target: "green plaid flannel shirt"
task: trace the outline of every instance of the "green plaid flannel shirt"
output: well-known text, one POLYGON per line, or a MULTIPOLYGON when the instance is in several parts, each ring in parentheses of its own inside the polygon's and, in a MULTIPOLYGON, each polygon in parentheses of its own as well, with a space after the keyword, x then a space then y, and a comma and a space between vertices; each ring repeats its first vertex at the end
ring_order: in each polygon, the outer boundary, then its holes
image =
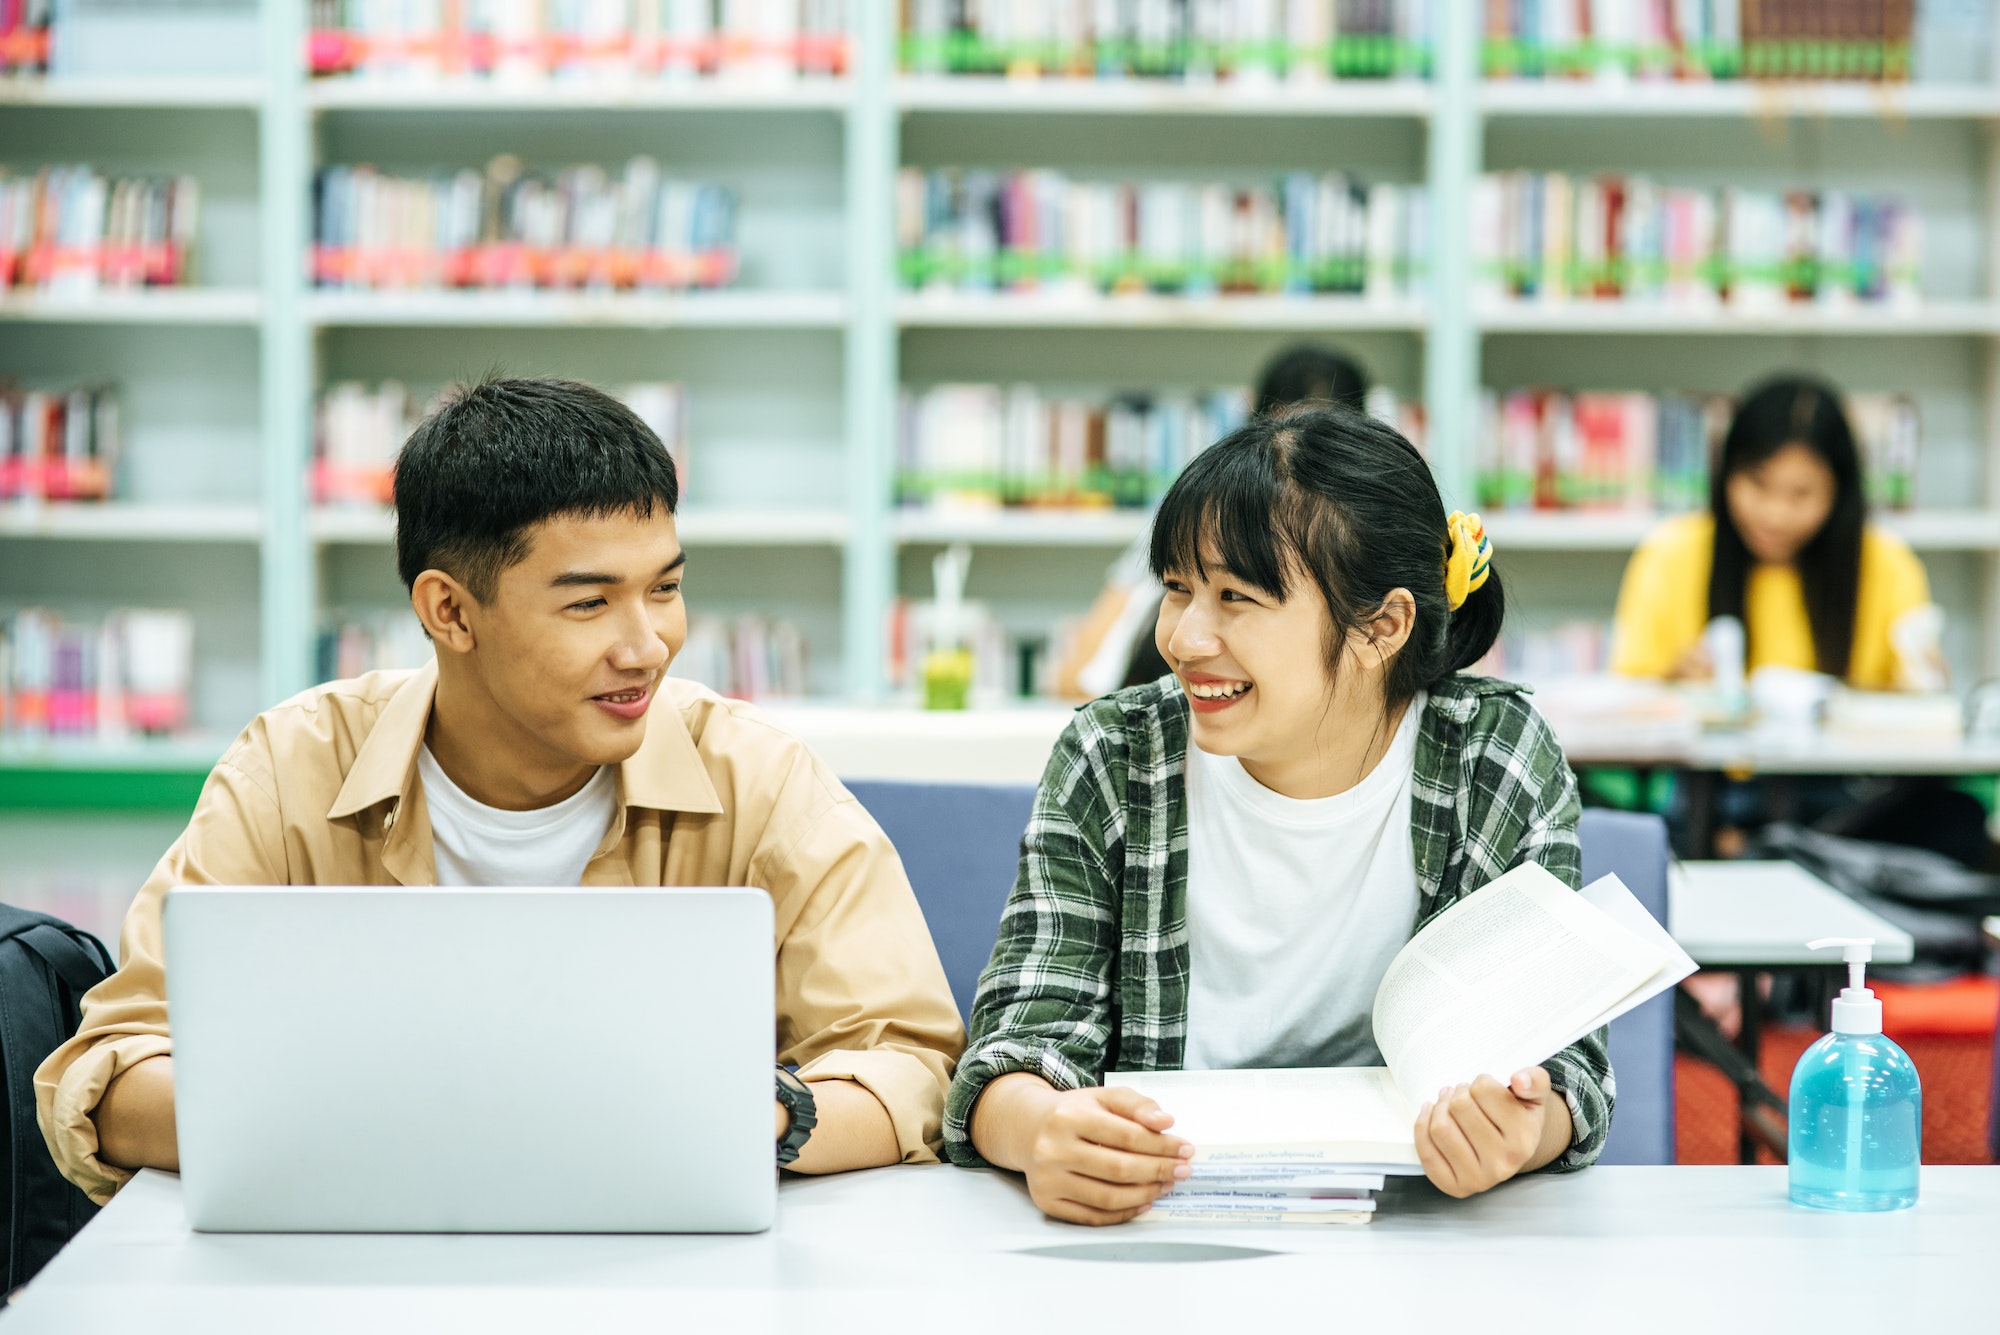
MULTIPOLYGON (((1043 777, 993 954, 980 979, 967 1046, 947 1098, 944 1129, 947 1156, 960 1164, 981 1164, 968 1133, 973 1106, 988 1082, 1009 1072, 1032 1071, 1060 1090, 1098 1084, 1107 1070, 1179 1069, 1185 1055, 1190 941, 1185 910, 1189 858, 1184 771, 1190 712, 1178 680, 1169 677, 1105 697, 1078 711, 1057 744, 1043 777)), ((1418 926, 1522 861, 1536 861, 1575 889, 1581 882, 1577 785, 1552 732, 1514 683, 1457 675, 1431 688, 1420 725, 1412 793, 1412 843, 1420 896, 1418 926)), ((1603 1028, 1549 1059, 1546 1065, 1572 1116, 1573 1145, 1549 1167, 1568 1172, 1595 1162, 1608 1132, 1615 1092, 1603 1028)))

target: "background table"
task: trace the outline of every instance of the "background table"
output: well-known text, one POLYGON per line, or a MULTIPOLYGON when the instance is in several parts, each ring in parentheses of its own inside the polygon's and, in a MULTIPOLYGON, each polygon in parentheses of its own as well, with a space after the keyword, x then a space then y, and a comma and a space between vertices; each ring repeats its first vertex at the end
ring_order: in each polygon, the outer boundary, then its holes
POLYGON ((1839 1215, 1789 1205, 1783 1168, 1612 1168, 1518 1181, 1469 1202, 1451 1201, 1421 1181, 1397 1183, 1372 1226, 1322 1228, 1197 1228, 1138 1224, 1098 1231, 1046 1221, 1011 1175, 936 1166, 786 1182, 773 1231, 744 1237, 517 1237, 196 1235, 186 1230, 176 1177, 143 1173, 27 1290, 0 1328, 9 1335, 326 1333, 618 1331, 961 1333, 1039 1328, 1168 1331, 1253 1330, 1283 1320, 1305 1329, 1536 1331, 1580 1323, 1593 1330, 1639 1333, 1889 1323, 1908 1330, 1990 1329, 1994 1309, 1988 1271, 2000 1244, 2000 1169, 1926 1168, 1917 1209, 1885 1215, 1839 1215))
POLYGON ((1844 983, 1844 964, 1837 951, 1810 952, 1807 941, 1834 936, 1874 938, 1876 963, 1906 963, 1914 956, 1910 935, 1845 896, 1801 866, 1786 861, 1690 861, 1673 866, 1669 874, 1669 932, 1699 965, 1732 969, 1737 975, 1742 1024, 1733 1047, 1684 990, 1676 994, 1676 1032, 1681 1046, 1719 1067, 1738 1087, 1741 1111, 1740 1160, 1754 1162, 1756 1144, 1761 1141, 1783 1160, 1787 1149, 1787 1101, 1764 1082, 1759 1065, 1762 1003, 1758 973, 1779 968, 1809 969, 1820 975, 1825 993, 1844 983))

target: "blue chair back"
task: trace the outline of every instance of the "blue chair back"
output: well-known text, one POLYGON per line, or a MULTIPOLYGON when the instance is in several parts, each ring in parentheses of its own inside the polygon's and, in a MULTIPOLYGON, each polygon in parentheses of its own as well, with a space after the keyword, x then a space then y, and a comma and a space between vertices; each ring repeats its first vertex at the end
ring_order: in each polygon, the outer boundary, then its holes
POLYGON ((1017 873, 1021 841, 1031 814, 1036 789, 1031 785, 987 785, 854 780, 845 783, 896 846, 936 946, 961 1016, 969 1020, 980 974, 992 954, 1002 910, 1017 873))
MULTIPOLYGON (((1675 1162, 1674 1006, 1671 989, 1618 1018, 1610 1025, 1609 1046, 1618 1094, 1610 1133, 1600 1161, 1606 1164, 1671 1164, 1675 1162)), ((1668 920, 1668 871, 1670 855, 1666 823, 1657 815, 1594 809, 1583 810, 1579 827, 1584 884, 1615 873, 1640 902, 1664 927, 1668 920)))

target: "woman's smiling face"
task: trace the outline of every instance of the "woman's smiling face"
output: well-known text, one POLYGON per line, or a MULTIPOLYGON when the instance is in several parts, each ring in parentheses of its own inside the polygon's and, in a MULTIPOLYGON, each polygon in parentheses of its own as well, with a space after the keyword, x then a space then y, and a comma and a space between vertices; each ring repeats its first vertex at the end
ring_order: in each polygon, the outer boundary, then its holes
POLYGON ((1308 581, 1294 579, 1283 600, 1242 580, 1218 562, 1204 561, 1205 570, 1169 570, 1163 580, 1166 590, 1156 628, 1156 645, 1187 691, 1192 711, 1193 740, 1203 751, 1250 760, 1284 758, 1303 745, 1310 746, 1332 707, 1335 684, 1327 653, 1332 621, 1323 597, 1308 581))

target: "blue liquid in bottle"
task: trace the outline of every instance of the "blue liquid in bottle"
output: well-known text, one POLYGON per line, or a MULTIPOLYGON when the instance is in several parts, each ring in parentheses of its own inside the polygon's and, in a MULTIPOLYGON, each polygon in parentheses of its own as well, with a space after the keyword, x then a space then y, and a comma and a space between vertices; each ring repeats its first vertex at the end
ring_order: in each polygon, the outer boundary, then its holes
POLYGON ((1796 1204, 1847 1211, 1885 1211, 1911 1207, 1917 1200, 1921 1155, 1922 1095, 1916 1068, 1902 1048, 1879 1033, 1833 1032, 1824 1036, 1805 1051, 1795 1068, 1790 1089, 1789 1159, 1790 1199, 1796 1204))

